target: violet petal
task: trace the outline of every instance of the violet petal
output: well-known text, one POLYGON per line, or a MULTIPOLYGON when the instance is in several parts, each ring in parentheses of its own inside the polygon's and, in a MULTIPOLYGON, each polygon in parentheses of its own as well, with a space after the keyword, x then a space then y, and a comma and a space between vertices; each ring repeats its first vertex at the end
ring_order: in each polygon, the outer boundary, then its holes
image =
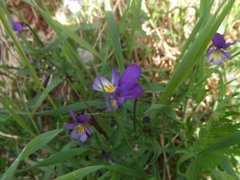
POLYGON ((84 132, 85 133, 81 133, 79 138, 81 142, 85 142, 86 141, 88 137, 86 133, 84 132))
POLYGON ((224 48, 226 49, 227 48, 235 44, 237 41, 232 42, 230 43, 231 42, 226 43, 224 48))
POLYGON ((211 62, 217 65, 221 64, 224 60, 224 57, 221 50, 217 50, 217 48, 215 51, 211 53, 208 57, 207 62, 211 62))
POLYGON ((69 110, 69 114, 70 114, 75 123, 77 123, 77 119, 72 110, 69 110))
POLYGON ((68 123, 64 125, 64 129, 74 129, 76 126, 77 125, 72 123, 68 123))
POLYGON ((218 49, 214 48, 213 48, 209 50, 208 49, 207 56, 209 56, 216 51, 218 51, 218 49))
POLYGON ((12 26, 14 31, 18 32, 19 33, 23 31, 23 28, 22 23, 18 22, 15 22, 12 26))
POLYGON ((87 115, 80 115, 75 118, 77 118, 77 122, 80 123, 84 123, 88 122, 91 118, 91 116, 87 115))
POLYGON ((214 52, 219 51, 217 49, 213 48, 209 50, 208 49, 207 56, 207 63, 211 63, 213 61, 213 57, 211 56, 214 52))
POLYGON ((113 69, 112 72, 112 83, 116 88, 118 85, 119 80, 120 78, 119 73, 117 69, 113 69))
POLYGON ((133 65, 129 65, 124 72, 119 82, 119 88, 123 90, 126 89, 130 89, 136 82, 140 77, 141 75, 141 68, 136 64, 131 64, 133 65))
POLYGON ((119 105, 123 104, 126 100, 126 98, 124 97, 117 97, 117 101, 119 105))
POLYGON ((140 85, 136 83, 132 89, 124 90, 120 91, 119 94, 120 97, 124 97, 128 99, 135 99, 141 96, 142 94, 142 89, 140 85))
POLYGON ((218 48, 225 48, 226 44, 226 40, 224 39, 223 35, 219 34, 221 33, 216 33, 212 40, 213 45, 218 48))
POLYGON ((221 50, 223 56, 227 59, 231 59, 231 53, 230 53, 226 51, 221 50))
POLYGON ((89 135, 90 136, 93 132, 92 131, 87 125, 85 128, 85 130, 88 136, 89 135))
POLYGON ((223 63, 224 61, 224 59, 223 58, 219 58, 219 59, 213 61, 214 64, 219 65, 223 63))
POLYGON ((11 25, 13 30, 19 33, 23 31, 23 26, 21 22, 13 22, 15 21, 11 18, 9 18, 9 21, 11 25))
POLYGON ((70 137, 72 137, 70 138, 75 140, 79 138, 80 137, 80 133, 79 133, 74 129, 71 133, 70 137))
POLYGON ((112 109, 116 111, 118 108, 118 103, 116 99, 114 97, 110 96, 106 96, 105 100, 106 108, 107 106, 107 111, 110 112, 112 111, 112 109))

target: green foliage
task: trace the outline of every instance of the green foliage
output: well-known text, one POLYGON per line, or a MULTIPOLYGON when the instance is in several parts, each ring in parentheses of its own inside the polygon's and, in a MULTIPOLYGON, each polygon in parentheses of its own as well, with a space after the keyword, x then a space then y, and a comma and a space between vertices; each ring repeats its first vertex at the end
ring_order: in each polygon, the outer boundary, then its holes
MULTIPOLYGON (((0 78, 1 89, 0 94, 0 143, 3 154, 0 159, 1 179, 25 178, 52 179, 187 179, 238 179, 240 175, 239 169, 240 153, 240 128, 239 84, 235 85, 233 91, 229 93, 228 88, 239 78, 228 80, 227 76, 232 72, 239 69, 239 42, 231 48, 232 60, 220 66, 205 64, 205 56, 211 40, 214 35, 219 28, 227 32, 231 23, 240 17, 238 13, 240 6, 235 0, 223 1, 214 1, 202 0, 193 7, 196 12, 194 26, 188 38, 184 39, 184 28, 187 24, 187 18, 184 14, 189 7, 176 6, 172 10, 170 1, 162 1, 150 0, 143 8, 144 1, 120 1, 115 4, 107 0, 102 7, 93 7, 95 16, 99 12, 98 20, 87 20, 90 11, 89 2, 85 1, 81 4, 82 11, 78 14, 72 14, 67 10, 67 15, 78 22, 70 25, 63 25, 54 18, 54 12, 50 11, 54 1, 44 5, 43 1, 22 0, 38 13, 55 33, 51 40, 46 43, 38 33, 37 29, 31 29, 26 20, 22 17, 31 40, 27 37, 27 33, 16 34, 8 22, 10 14, 8 4, 0 2, 0 14, 1 26, 4 30, 3 38, 13 46, 12 50, 17 52, 19 63, 19 67, 12 67, 4 64, 0 66, 0 74, 7 78, 10 82, 13 92, 4 91, 6 82, 0 78), (122 74, 126 65, 136 63, 142 66, 142 74, 140 82, 144 92, 142 97, 133 101, 128 101, 116 111, 107 112, 103 94, 93 92, 92 85, 94 78, 100 74, 109 77, 113 68, 118 68, 122 74), (156 68, 148 58, 153 56, 154 46, 145 39, 151 39, 142 28, 143 21, 148 21, 150 26, 158 33, 164 28, 161 42, 167 42, 171 39, 172 45, 178 48, 181 52, 177 59, 176 66, 169 74, 168 67, 162 68, 156 68), (90 124, 93 134, 85 143, 70 140, 68 130, 62 130, 64 124, 70 121, 69 110, 79 113, 84 112, 92 117, 90 124), (208 81, 214 75, 219 78, 216 89, 206 88, 208 81)), ((157 46, 160 56, 163 54, 161 47, 157 46)))
POLYGON ((6 171, 2 177, 2 179, 12 179, 19 164, 21 160, 25 159, 27 157, 31 154, 35 152, 44 146, 50 141, 58 135, 61 131, 59 130, 52 130, 54 131, 49 131, 43 134, 41 134, 34 138, 29 142, 18 156, 14 162, 12 164, 6 171))

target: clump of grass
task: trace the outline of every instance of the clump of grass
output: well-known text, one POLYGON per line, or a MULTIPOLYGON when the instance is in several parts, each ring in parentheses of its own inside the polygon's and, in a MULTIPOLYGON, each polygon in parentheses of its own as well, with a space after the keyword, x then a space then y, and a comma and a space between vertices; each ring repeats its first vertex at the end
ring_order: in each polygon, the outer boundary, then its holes
MULTIPOLYGON (((15 33, 8 21, 14 6, 0 2, 1 32, 5 41, 1 45, 1 49, 13 51, 18 61, 17 65, 2 64, 0 72, 4 79, 0 81, 3 90, 7 83, 12 92, 0 90, 1 113, 0 142, 2 146, 0 162, 0 167, 5 172, 0 174, 2 179, 24 178, 37 179, 79 179, 84 178, 119 179, 235 179, 239 177, 239 107, 239 95, 237 77, 229 79, 230 72, 238 68, 239 42, 230 48, 233 59, 219 66, 206 64, 206 54, 210 47, 211 40, 217 31, 228 32, 232 23, 237 19, 239 6, 234 0, 213 2, 202 0, 192 6, 172 6, 171 1, 163 1, 156 6, 156 1, 105 1, 101 3, 93 1, 84 1, 79 3, 80 11, 74 13, 61 3, 53 1, 49 3, 32 1, 21 1, 32 10, 49 28, 45 33, 51 34, 51 38, 46 41, 39 32, 38 26, 33 27, 26 17, 20 16, 24 27, 23 32, 15 33), (139 64, 142 68, 141 77, 138 83, 142 86, 143 96, 124 102, 114 112, 114 104, 107 112, 105 97, 115 100, 126 96, 121 96, 120 89, 124 81, 108 90, 101 81, 99 88, 103 85, 103 93, 95 93, 92 87, 94 79, 100 75, 110 77, 112 69, 117 68, 121 75, 130 64, 139 64), (77 113, 91 117, 88 122, 73 119, 75 123, 72 131, 87 132, 87 140, 81 135, 81 141, 70 140, 68 131, 63 128, 70 121, 69 109, 78 117, 77 113), (53 17, 59 10, 64 9, 68 24, 62 24, 53 17), (196 14, 190 21, 185 14, 188 8, 194 8, 196 14), (184 26, 192 30, 190 34, 186 34, 184 26), (88 133, 88 127, 93 131, 88 133), (156 58, 160 63, 156 64, 156 58), (114 88, 120 90, 115 92, 114 88)), ((7 56, 1 51, 1 59, 12 60, 12 56, 7 56)), ((128 74, 130 80, 137 74, 128 74)))

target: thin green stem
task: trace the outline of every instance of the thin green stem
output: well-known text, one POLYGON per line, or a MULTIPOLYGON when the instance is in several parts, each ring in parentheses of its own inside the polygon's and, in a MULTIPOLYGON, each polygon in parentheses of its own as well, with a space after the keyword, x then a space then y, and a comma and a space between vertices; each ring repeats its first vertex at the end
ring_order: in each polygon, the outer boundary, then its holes
POLYGON ((135 133, 136 131, 136 124, 137 122, 136 115, 137 101, 138 100, 134 100, 133 109, 133 128, 135 133))
POLYGON ((37 133, 40 134, 40 132, 38 128, 31 115, 29 110, 24 101, 23 96, 23 95, 19 86, 19 84, 17 80, 16 81, 17 87, 19 91, 20 96, 21 96, 24 107, 25 108, 30 119, 37 133))
POLYGON ((165 104, 171 96, 176 88, 184 82, 184 80, 188 78, 188 77, 191 73, 193 68, 197 62, 198 59, 201 55, 206 49, 211 39, 221 24, 225 17, 229 12, 232 8, 233 5, 235 1, 234 0, 230 1, 223 2, 222 6, 219 6, 214 15, 214 16, 209 17, 208 22, 204 24, 200 24, 200 26, 198 30, 198 33, 196 38, 193 37, 192 47, 188 49, 188 50, 183 56, 182 60, 178 65, 171 79, 168 83, 167 87, 164 90, 161 96, 159 101, 161 104, 165 104))
POLYGON ((140 170, 141 168, 141 167, 136 158, 134 154, 134 152, 131 144, 128 139, 126 134, 123 129, 121 125, 120 120, 116 113, 111 106, 111 111, 116 121, 118 127, 124 140, 128 147, 132 158, 135 163, 138 167, 140 170))

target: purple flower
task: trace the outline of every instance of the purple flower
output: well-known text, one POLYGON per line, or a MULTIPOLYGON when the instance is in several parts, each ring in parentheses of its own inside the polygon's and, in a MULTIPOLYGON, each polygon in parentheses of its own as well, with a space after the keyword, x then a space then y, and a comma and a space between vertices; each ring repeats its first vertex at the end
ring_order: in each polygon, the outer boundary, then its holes
POLYGON ((228 48, 232 45, 236 43, 236 41, 234 42, 226 42, 222 34, 216 33, 212 40, 212 43, 214 47, 210 49, 207 53, 207 63, 211 63, 211 62, 218 65, 222 63, 223 63, 224 59, 231 59, 231 54, 228 52, 224 50, 228 48))
POLYGON ((90 135, 92 134, 92 130, 90 128, 87 124, 87 123, 91 118, 91 117, 87 115, 83 115, 75 116, 73 112, 71 111, 69 111, 70 115, 71 115, 74 122, 75 123, 69 123, 65 124, 64 128, 67 129, 72 130, 70 137, 75 140, 80 140, 81 142, 85 142, 90 135))
POLYGON ((12 28, 15 32, 19 33, 23 31, 23 26, 21 22, 14 22, 13 19, 9 19, 10 25, 11 23, 12 28))
POLYGON ((119 105, 123 104, 127 99, 135 99, 141 96, 142 94, 142 89, 140 85, 137 82, 141 75, 141 69, 138 65, 134 64, 128 66, 121 77, 120 77, 119 73, 117 69, 113 69, 112 72, 112 80, 111 82, 103 76, 99 76, 94 80, 93 85, 93 89, 97 91, 104 91, 106 94, 105 103, 106 101, 107 110, 111 112, 111 109, 116 110, 118 109, 119 105))

